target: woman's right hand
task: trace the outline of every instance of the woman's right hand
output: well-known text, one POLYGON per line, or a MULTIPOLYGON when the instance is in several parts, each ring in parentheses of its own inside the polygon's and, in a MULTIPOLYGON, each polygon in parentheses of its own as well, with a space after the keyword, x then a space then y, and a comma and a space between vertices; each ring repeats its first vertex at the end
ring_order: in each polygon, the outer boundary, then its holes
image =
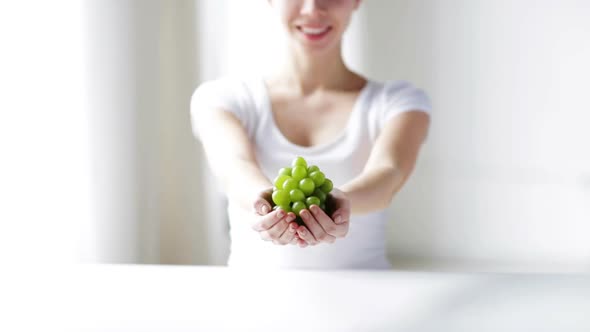
POLYGON ((261 192, 255 200, 253 206, 254 207, 252 229, 259 232, 261 239, 267 241, 271 241, 275 244, 280 245, 292 244, 296 245, 305 246, 306 242, 300 239, 297 234, 298 224, 295 222, 296 216, 292 211, 287 213, 281 209, 272 210, 271 205, 268 200, 272 195, 272 188, 261 192))

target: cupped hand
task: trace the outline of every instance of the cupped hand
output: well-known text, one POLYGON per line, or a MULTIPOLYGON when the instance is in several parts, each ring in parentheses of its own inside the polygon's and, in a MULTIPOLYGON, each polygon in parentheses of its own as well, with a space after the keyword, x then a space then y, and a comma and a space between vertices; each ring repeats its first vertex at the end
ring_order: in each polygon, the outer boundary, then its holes
POLYGON ((281 209, 272 210, 272 205, 269 203, 272 192, 272 188, 259 193, 254 201, 253 208, 254 207, 252 229, 259 232, 261 239, 268 241, 272 241, 274 244, 281 245, 291 244, 303 247, 307 246, 306 242, 298 237, 297 232, 298 226, 295 221, 296 215, 292 212, 287 213, 281 209))
POLYGON ((350 201, 342 191, 334 188, 328 196, 327 205, 329 213, 325 212, 316 205, 312 205, 309 209, 305 209, 300 212, 301 218, 306 226, 301 226, 297 229, 297 233, 302 240, 312 245, 316 245, 323 242, 334 243, 337 238, 343 238, 348 234, 351 209, 350 208, 350 201))

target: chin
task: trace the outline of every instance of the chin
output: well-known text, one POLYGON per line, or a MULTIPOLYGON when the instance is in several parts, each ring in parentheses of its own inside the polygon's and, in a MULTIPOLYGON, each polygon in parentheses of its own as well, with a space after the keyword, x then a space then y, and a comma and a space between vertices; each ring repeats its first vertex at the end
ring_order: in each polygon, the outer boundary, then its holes
POLYGON ((332 53, 338 49, 340 45, 337 40, 327 40, 322 43, 317 43, 309 42, 305 40, 301 40, 301 38, 294 38, 293 42, 299 49, 304 50, 307 54, 319 55, 332 53))

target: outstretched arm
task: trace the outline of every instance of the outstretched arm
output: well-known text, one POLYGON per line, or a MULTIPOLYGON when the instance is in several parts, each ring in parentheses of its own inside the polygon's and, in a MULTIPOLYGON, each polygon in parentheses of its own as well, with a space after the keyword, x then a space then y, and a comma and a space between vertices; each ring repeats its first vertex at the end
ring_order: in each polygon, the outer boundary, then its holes
POLYGON ((430 118, 428 114, 418 111, 411 111, 401 113, 390 119, 384 126, 372 149, 368 160, 361 174, 339 188, 350 198, 352 214, 363 214, 386 208, 394 196, 401 188, 413 171, 421 146, 427 134, 430 122, 430 118))
POLYGON ((211 110, 209 111, 197 112, 197 118, 195 122, 210 166, 213 172, 220 181, 224 191, 227 195, 229 200, 238 202, 244 208, 251 210, 253 197, 257 197, 263 191, 273 186, 261 171, 257 162, 253 146, 240 122, 233 114, 220 110, 211 110))
POLYGON ((260 235, 263 240, 272 242, 279 245, 296 244, 303 246, 308 245, 296 235, 297 225, 294 221, 296 216, 291 212, 285 213, 279 210, 272 212, 269 200, 270 190, 272 185, 260 169, 256 159, 253 146, 240 122, 233 114, 219 110, 215 110, 208 112, 201 112, 195 122, 208 160, 213 172, 219 179, 229 199, 238 203, 245 213, 242 215, 260 235))

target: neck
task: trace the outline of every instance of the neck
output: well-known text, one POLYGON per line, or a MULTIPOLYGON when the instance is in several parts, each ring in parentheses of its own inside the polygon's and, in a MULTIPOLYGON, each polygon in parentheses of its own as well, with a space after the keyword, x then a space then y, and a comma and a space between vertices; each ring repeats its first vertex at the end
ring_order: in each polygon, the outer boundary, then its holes
POLYGON ((335 47, 332 51, 311 56, 299 49, 291 47, 289 54, 290 54, 279 75, 283 81, 291 87, 296 89, 300 93, 304 95, 309 94, 317 90, 323 90, 340 89, 345 88, 344 84, 356 75, 347 68, 343 60, 340 47, 335 47))

